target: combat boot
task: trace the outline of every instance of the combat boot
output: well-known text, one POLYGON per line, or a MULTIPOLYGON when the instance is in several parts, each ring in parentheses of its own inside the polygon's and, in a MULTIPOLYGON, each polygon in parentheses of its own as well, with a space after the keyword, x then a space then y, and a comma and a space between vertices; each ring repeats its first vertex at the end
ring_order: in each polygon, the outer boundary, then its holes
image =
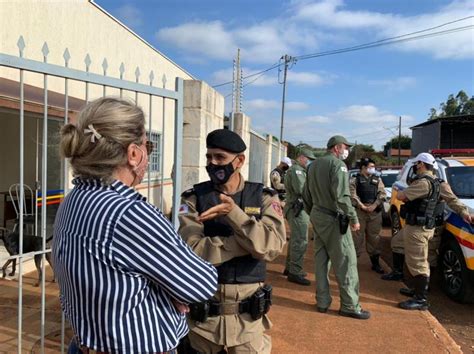
MULTIPOLYGON (((414 288, 406 287, 407 288, 402 288, 399 290, 400 294, 405 295, 403 296, 413 297, 415 294, 415 290, 414 288)), ((429 290, 429 277, 426 286, 426 292, 430 291, 429 290)))
POLYGON ((403 280, 403 274, 404 258, 405 260, 404 254, 396 253, 394 252, 392 253, 393 257, 393 269, 390 273, 382 275, 381 279, 384 280, 395 281, 399 281, 403 280))
POLYGON ((380 265, 379 260, 379 255, 372 255, 374 256, 370 256, 370 258, 372 265, 371 269, 377 273, 382 274, 384 274, 385 273, 383 269, 380 265))
POLYGON ((419 275, 414 277, 414 287, 415 295, 410 299, 399 303, 399 307, 408 310, 428 310, 429 304, 427 300, 427 289, 429 281, 429 277, 426 277, 422 275, 419 275))

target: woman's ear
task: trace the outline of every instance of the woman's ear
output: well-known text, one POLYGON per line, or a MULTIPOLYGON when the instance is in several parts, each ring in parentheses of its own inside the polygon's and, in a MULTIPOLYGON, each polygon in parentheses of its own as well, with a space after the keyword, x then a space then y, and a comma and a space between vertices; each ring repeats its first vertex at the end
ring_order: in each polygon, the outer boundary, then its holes
POLYGON ((130 144, 127 149, 127 161, 130 166, 135 167, 138 165, 140 157, 138 153, 137 154, 137 149, 135 145, 136 144, 130 144))

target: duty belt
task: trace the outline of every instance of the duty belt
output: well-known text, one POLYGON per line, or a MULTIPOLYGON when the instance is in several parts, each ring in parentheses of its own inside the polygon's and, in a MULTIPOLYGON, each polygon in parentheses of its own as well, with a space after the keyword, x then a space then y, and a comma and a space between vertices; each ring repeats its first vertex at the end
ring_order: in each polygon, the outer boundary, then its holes
POLYGON ((239 302, 229 303, 222 303, 218 302, 210 301, 209 316, 232 315, 235 314, 250 313, 250 302, 248 298, 244 300, 239 302))

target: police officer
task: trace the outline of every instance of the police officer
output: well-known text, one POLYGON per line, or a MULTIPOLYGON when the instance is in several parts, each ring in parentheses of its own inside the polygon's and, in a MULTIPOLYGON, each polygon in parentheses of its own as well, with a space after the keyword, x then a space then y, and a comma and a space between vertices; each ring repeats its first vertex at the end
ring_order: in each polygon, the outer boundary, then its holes
POLYGON ((210 180, 196 185, 183 193, 179 214, 180 226, 179 232, 188 245, 199 255, 217 267, 219 287, 210 303, 191 305, 191 315, 188 322, 190 327, 189 340, 193 349, 201 353, 216 353, 226 350, 230 353, 252 352, 271 353, 271 338, 263 332, 271 327, 271 323, 265 314, 269 306, 270 287, 264 285, 266 274, 266 262, 275 259, 281 252, 286 240, 283 214, 278 198, 275 192, 259 183, 246 182, 240 172, 245 160, 244 152, 247 147, 241 137, 230 130, 218 129, 208 134, 207 139, 206 167, 210 180))
POLYGON ((303 198, 306 210, 310 215, 315 235, 314 243, 315 253, 316 291, 317 312, 326 313, 331 304, 331 300, 328 274, 331 261, 340 291, 341 305, 339 315, 360 319, 366 319, 370 318, 370 313, 361 309, 359 302, 359 282, 357 266, 357 259, 352 237, 348 228, 349 223, 352 231, 356 231, 360 229, 358 218, 350 198, 348 170, 343 161, 348 157, 351 144, 342 136, 337 135, 330 138, 327 144, 327 152, 324 156, 319 158, 309 167, 308 178, 303 194, 303 198))
POLYGON ((473 222, 468 210, 456 197, 447 183, 436 178, 434 174, 437 164, 433 156, 428 153, 421 153, 415 158, 414 169, 416 176, 413 182, 404 190, 397 193, 397 198, 405 203, 401 209, 401 216, 405 218, 406 225, 400 232, 404 242, 405 262, 410 273, 414 278, 414 289, 404 289, 400 291, 406 295, 414 295, 410 300, 399 303, 400 308, 410 310, 427 310, 429 305, 427 299, 427 291, 429 282, 430 270, 428 259, 428 242, 433 237, 435 225, 440 225, 443 221, 444 201, 452 209, 461 215, 466 222, 473 222))
POLYGON ((360 172, 353 177, 350 182, 350 190, 352 202, 356 209, 357 215, 361 226, 359 230, 352 233, 357 257, 358 259, 362 253, 364 241, 366 241, 366 249, 371 261, 372 265, 371 269, 380 274, 385 273, 379 263, 380 251, 380 232, 382 228, 382 205, 387 196, 384 187, 382 179, 376 175, 375 162, 369 158, 362 158, 360 161, 360 172))
POLYGON ((312 151, 308 149, 301 149, 298 154, 296 161, 288 171, 284 182, 287 195, 287 201, 284 208, 285 216, 288 221, 290 229, 290 237, 284 273, 287 277, 288 281, 303 285, 308 286, 312 283, 305 278, 306 274, 303 270, 303 266, 304 256, 307 249, 308 239, 308 234, 309 216, 304 210, 302 195, 303 189, 306 179, 306 168, 315 157, 312 151))
POLYGON ((292 160, 288 157, 284 157, 276 168, 271 171, 270 175, 271 187, 277 191, 280 201, 284 202, 286 195, 285 190, 284 179, 287 171, 292 165, 292 160))
MULTIPOLYGON (((404 232, 400 231, 393 236, 391 240, 392 257, 393 263, 391 272, 382 276, 382 280, 391 280, 398 281, 403 280, 404 276, 403 271, 405 260, 404 232)), ((455 212, 464 217, 469 217, 469 209, 455 196, 447 182, 441 180, 440 188, 441 198, 446 201, 449 207, 455 212)), ((441 235, 443 231, 443 226, 436 226, 433 232, 433 236, 428 241, 428 261, 430 267, 434 267, 437 265, 438 249, 441 242, 441 235)), ((416 170, 419 159, 422 159, 433 162, 432 155, 425 153, 421 153, 414 159, 414 170, 416 170)), ((437 169, 437 164, 435 160, 432 166, 427 161, 425 166, 428 166, 428 173, 433 174, 432 171, 437 169)), ((400 291, 403 295, 413 296, 414 292, 413 289, 402 288, 400 291)))

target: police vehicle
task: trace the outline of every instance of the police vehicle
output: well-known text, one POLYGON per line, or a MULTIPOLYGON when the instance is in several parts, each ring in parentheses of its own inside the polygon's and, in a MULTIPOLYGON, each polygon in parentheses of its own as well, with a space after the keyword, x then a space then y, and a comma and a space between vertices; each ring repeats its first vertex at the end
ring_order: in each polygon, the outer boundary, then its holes
MULTIPOLYGON (((445 211, 443 228, 438 231, 442 233, 441 244, 439 250, 438 264, 441 274, 442 287, 449 297, 458 302, 474 302, 474 225, 466 223, 461 216, 446 207, 445 211)), ((462 149, 444 150, 439 149, 430 152, 436 157, 438 165, 437 176, 450 184, 455 195, 460 199, 462 203, 469 207, 471 214, 474 213, 474 149, 460 150, 462 149), (448 156, 450 155, 464 155, 462 156, 448 156)), ((407 187, 407 179, 414 178, 413 167, 413 160, 408 160, 401 171, 392 187, 392 192, 390 204, 390 212, 392 236, 399 232, 405 222, 400 216, 400 207, 403 202, 396 199, 397 192, 407 187)))

